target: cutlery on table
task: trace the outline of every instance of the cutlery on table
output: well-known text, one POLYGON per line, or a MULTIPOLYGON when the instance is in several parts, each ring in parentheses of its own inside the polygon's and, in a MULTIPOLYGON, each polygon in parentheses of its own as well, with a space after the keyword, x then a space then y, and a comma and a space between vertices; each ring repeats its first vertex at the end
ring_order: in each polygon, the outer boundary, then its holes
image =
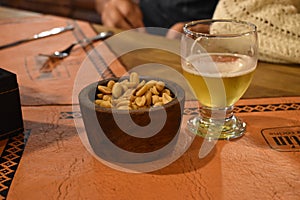
POLYGON ((74 46, 78 45, 79 44, 89 44, 96 41, 105 39, 113 35, 113 32, 111 31, 104 31, 106 32, 101 32, 95 36, 90 38, 86 38, 75 42, 70 45, 65 49, 61 51, 55 51, 54 53, 50 54, 38 54, 41 56, 46 56, 50 58, 61 59, 65 58, 65 57, 69 56, 74 46))
POLYGON ((61 27, 53 28, 53 29, 41 32, 32 36, 32 37, 27 38, 16 41, 11 43, 5 44, 0 46, 0 50, 3 49, 10 47, 12 47, 24 43, 35 40, 47 37, 58 34, 75 29, 73 25, 67 25, 69 26, 61 27))

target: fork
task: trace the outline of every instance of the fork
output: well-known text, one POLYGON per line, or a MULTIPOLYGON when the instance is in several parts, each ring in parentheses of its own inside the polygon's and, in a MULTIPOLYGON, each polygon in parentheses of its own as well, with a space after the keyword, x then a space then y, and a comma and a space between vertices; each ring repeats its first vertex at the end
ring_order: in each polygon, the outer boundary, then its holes
POLYGON ((39 54, 40 56, 44 56, 55 59, 61 59, 65 58, 69 56, 74 46, 78 45, 79 44, 85 43, 89 44, 95 41, 102 40, 107 38, 113 35, 113 32, 111 31, 104 31, 106 32, 101 32, 95 36, 90 38, 86 38, 73 43, 70 45, 65 49, 61 51, 55 51, 54 53, 50 54, 39 54))

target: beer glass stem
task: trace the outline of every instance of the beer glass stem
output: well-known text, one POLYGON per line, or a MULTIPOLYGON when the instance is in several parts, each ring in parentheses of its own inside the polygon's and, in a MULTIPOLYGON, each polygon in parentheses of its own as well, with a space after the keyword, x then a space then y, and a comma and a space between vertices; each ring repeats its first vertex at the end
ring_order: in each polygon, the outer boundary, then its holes
POLYGON ((200 110, 200 115, 192 118, 188 120, 188 124, 187 128, 192 132, 205 138, 209 140, 214 140, 219 139, 228 140, 240 137, 244 134, 245 130, 246 124, 234 115, 233 112, 234 107, 232 106, 221 108, 214 108, 203 106, 200 110))
POLYGON ((233 106, 230 106, 222 108, 214 108, 210 107, 202 106, 200 110, 200 114, 202 117, 203 118, 210 118, 211 120, 218 121, 221 123, 225 120, 232 117, 233 115, 233 106))

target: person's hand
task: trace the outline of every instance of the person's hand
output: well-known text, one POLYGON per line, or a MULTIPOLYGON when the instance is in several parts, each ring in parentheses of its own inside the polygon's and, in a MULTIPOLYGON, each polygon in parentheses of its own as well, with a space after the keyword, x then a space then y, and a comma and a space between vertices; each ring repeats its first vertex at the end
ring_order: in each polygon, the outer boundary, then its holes
POLYGON ((96 3, 96 8, 99 13, 101 16, 102 22, 105 26, 118 28, 127 29, 142 27, 144 26, 142 19, 142 13, 138 5, 130 0, 97 0, 96 3))
POLYGON ((185 24, 185 22, 179 22, 175 24, 169 29, 169 30, 166 35, 167 38, 172 39, 180 38, 183 32, 183 27, 185 24))

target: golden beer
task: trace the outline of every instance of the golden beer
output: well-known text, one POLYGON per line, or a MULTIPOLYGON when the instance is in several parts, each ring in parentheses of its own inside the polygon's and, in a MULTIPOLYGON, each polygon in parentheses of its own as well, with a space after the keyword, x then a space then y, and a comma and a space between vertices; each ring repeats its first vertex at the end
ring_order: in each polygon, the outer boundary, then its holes
POLYGON ((231 106, 240 99, 247 89, 252 79, 256 65, 253 60, 249 56, 233 54, 207 54, 203 55, 195 55, 188 57, 183 67, 183 74, 190 84, 197 98, 202 105, 209 107, 224 107, 231 106))

